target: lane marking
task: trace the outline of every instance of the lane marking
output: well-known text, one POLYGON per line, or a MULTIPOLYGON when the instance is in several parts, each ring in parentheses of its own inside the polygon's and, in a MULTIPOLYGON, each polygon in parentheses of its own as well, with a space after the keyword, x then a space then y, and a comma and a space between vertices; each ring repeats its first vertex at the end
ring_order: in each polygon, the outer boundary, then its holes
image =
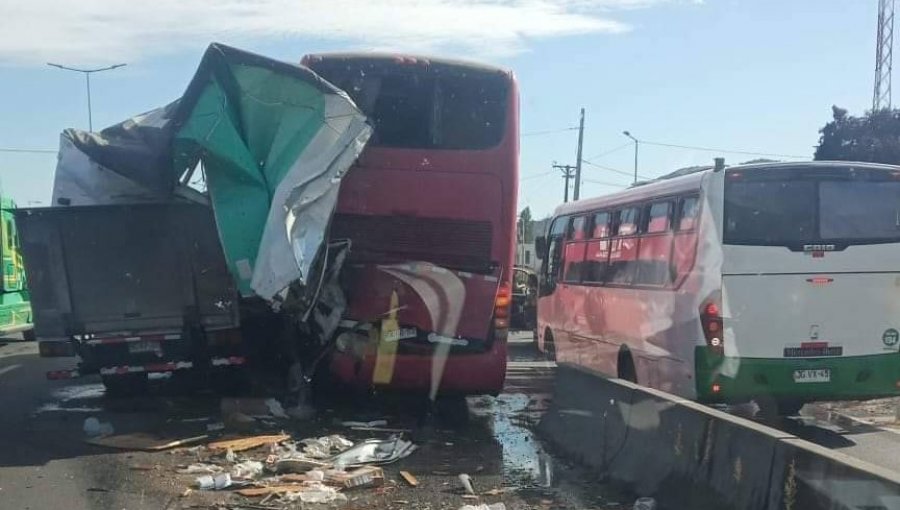
POLYGON ((21 367, 23 365, 19 364, 13 364, 15 365, 10 365, 3 368, 0 368, 0 376, 1 376, 11 371, 21 367))

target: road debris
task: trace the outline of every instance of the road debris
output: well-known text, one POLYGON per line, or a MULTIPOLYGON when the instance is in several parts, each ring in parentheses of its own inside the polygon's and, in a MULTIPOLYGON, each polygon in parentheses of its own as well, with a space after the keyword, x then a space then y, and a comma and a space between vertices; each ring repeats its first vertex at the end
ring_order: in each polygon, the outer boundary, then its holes
POLYGON ((335 466, 348 467, 355 467, 368 464, 377 465, 389 464, 409 455, 417 448, 412 442, 404 440, 398 436, 391 439, 383 440, 372 439, 364 441, 330 459, 335 466))
POLYGON ((276 444, 290 439, 290 436, 285 434, 278 434, 276 435, 264 435, 223 440, 210 443, 206 446, 212 450, 228 450, 229 448, 235 452, 240 452, 275 443, 276 444))
POLYGON ((222 472, 225 470, 221 466, 207 463, 196 463, 177 470, 178 473, 183 474, 217 474, 222 472))
POLYGON ((400 471, 399 473, 402 478, 412 487, 417 487, 419 483, 417 479, 414 475, 407 471, 400 471))
POLYGON ((264 467, 262 462, 250 460, 249 460, 233 465, 230 472, 232 478, 243 479, 252 479, 262 474, 264 467))
POLYGON ((633 510, 656 510, 657 506, 655 498, 649 497, 641 497, 636 500, 633 506, 633 510))
POLYGON ((475 495, 475 491, 472 482, 471 477, 467 474, 463 473, 457 476, 463 487, 468 495, 475 495))
POLYGON ((83 432, 89 437, 99 437, 111 435, 114 433, 114 429, 111 423, 107 422, 101 422, 95 417, 92 416, 85 419, 83 425, 83 432))
POLYGON ((202 490, 219 490, 227 488, 231 486, 233 482, 229 473, 223 473, 215 476, 207 475, 199 477, 196 480, 197 487, 202 490))
POLYGON ((366 466, 347 473, 338 472, 329 476, 329 481, 340 483, 345 488, 349 489, 367 487, 378 487, 384 484, 384 474, 381 468, 373 466, 366 466))
POLYGON ((335 454, 346 451, 354 445, 354 443, 339 435, 332 435, 311 439, 305 439, 300 442, 305 445, 302 452, 307 456, 314 459, 324 459, 332 457, 335 454))
POLYGON ((458 509, 460 510, 506 510, 505 504, 501 502, 489 504, 471 505, 464 505, 458 509))
POLYGON ((388 424, 388 420, 380 419, 366 422, 360 421, 345 421, 341 422, 342 426, 354 428, 357 427, 386 427, 388 424))
POLYGON ((209 436, 203 435, 178 439, 166 438, 162 438, 146 433, 133 433, 131 434, 124 434, 90 438, 86 440, 87 443, 106 447, 127 450, 154 451, 159 451, 173 448, 205 440, 209 436))

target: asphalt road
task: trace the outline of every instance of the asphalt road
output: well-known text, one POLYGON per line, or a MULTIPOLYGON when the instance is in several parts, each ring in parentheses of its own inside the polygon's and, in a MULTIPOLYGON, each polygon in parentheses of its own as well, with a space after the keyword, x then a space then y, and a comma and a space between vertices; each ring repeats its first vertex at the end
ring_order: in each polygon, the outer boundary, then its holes
MULTIPOLYGON (((73 366, 72 359, 40 359, 33 343, 0 341, 0 492, 0 508, 39 509, 116 509, 237 508, 251 501, 226 491, 195 491, 183 497, 196 475, 177 474, 177 467, 189 464, 205 453, 184 448, 160 452, 119 451, 84 443, 83 421, 90 416, 112 423, 116 433, 147 432, 168 437, 185 437, 205 432, 206 424, 220 420, 219 399, 211 395, 176 396, 162 382, 147 398, 107 399, 96 377, 72 381, 46 381, 44 372, 73 366)), ((362 401, 338 399, 320 406, 316 419, 256 423, 254 432, 286 431, 297 439, 341 432, 355 441, 384 434, 351 431, 340 425, 340 420, 387 418, 391 427, 411 428, 411 438, 420 448, 411 456, 384 468, 388 481, 383 488, 348 491, 348 508, 455 510, 465 504, 503 502, 508 509, 630 508, 632 498, 598 484, 596 477, 551 455, 530 430, 549 401, 554 365, 538 358, 530 345, 530 335, 519 334, 511 341, 506 392, 498 397, 478 397, 444 410, 424 427, 408 403, 389 400, 362 401), (465 499, 457 475, 469 473, 481 500, 465 499), (399 477, 400 469, 412 472, 421 482, 417 488, 408 487, 399 477)), ((264 452, 249 452, 248 457, 266 457, 264 452)))

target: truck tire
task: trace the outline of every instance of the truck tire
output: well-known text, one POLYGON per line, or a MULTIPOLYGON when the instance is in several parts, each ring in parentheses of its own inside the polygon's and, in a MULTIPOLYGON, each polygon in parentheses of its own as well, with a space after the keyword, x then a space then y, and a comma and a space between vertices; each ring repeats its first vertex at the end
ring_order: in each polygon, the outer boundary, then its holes
POLYGON ((28 342, 32 342, 36 340, 36 336, 35 332, 33 328, 32 328, 22 332, 23 339, 28 342))
POLYGON ((106 396, 113 397, 127 397, 140 395, 146 393, 148 380, 146 374, 141 373, 135 374, 101 376, 106 391, 106 396))

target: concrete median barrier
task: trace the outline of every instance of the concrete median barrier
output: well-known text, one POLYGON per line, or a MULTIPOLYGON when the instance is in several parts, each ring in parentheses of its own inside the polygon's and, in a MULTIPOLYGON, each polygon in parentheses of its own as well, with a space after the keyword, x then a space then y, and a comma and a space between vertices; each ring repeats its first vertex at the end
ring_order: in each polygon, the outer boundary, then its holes
POLYGON ((900 509, 900 477, 804 441, 781 431, 661 392, 616 379, 610 379, 580 367, 560 363, 557 371, 553 405, 541 421, 540 432, 563 453, 590 466, 603 476, 626 485, 639 496, 655 496, 665 508, 703 509, 836 509, 841 508, 900 509), (846 506, 853 502, 870 506, 846 506))

